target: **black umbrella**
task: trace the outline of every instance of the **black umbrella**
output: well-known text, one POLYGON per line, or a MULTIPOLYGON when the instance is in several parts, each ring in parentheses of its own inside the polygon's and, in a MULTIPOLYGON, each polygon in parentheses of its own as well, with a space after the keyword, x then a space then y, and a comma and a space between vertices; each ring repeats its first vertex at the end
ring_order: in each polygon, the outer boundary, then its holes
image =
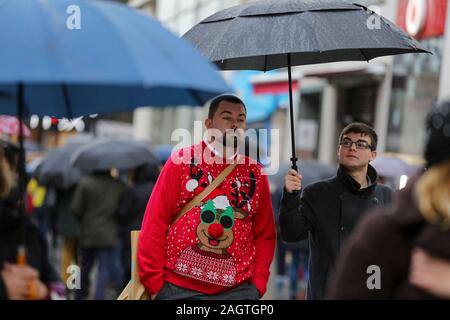
POLYGON ((415 40, 389 21, 363 6, 339 0, 265 0, 240 5, 217 12, 196 25, 183 36, 190 41, 209 59, 214 62, 223 70, 241 70, 248 69, 265 71, 288 66, 292 149, 292 167, 296 169, 292 89, 291 66, 343 61, 368 61, 376 57, 408 53, 428 52, 415 40), (374 20, 380 23, 370 24, 374 20))
POLYGON ((41 185, 52 186, 62 189, 68 189, 80 181, 82 174, 78 167, 73 166, 70 160, 74 153, 87 143, 68 143, 62 147, 50 150, 46 156, 42 159, 40 163, 36 168, 33 174, 41 185))
POLYGON ((100 141, 89 144, 77 150, 71 158, 71 163, 83 172, 88 173, 94 171, 102 171, 114 168, 120 170, 127 170, 132 169, 149 162, 156 162, 157 158, 152 152, 149 146, 142 142, 133 140, 107 140, 105 141, 100 141))

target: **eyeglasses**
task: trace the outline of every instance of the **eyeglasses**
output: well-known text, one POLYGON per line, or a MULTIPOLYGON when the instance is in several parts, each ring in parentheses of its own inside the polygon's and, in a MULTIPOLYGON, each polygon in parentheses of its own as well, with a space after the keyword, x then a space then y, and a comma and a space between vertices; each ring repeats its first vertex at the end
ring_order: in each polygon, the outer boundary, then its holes
POLYGON ((372 147, 368 142, 364 140, 352 141, 352 140, 348 138, 344 138, 340 143, 340 145, 346 148, 351 148, 354 143, 357 149, 361 150, 368 149, 372 149, 372 147))

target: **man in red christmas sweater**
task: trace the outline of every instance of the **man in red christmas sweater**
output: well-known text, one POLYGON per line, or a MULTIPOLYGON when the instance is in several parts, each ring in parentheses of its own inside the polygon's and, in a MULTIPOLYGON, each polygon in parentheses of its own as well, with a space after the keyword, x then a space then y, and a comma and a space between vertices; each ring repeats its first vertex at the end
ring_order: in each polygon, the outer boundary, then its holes
POLYGON ((207 138, 199 144, 175 152, 167 161, 154 188, 146 209, 139 240, 138 257, 141 281, 151 296, 158 299, 258 299, 264 295, 275 248, 275 229, 268 180, 261 166, 252 159, 238 153, 237 149, 243 141, 243 133, 246 128, 246 111, 244 103, 238 98, 232 95, 221 95, 211 101, 208 117, 205 121, 205 125, 208 130, 207 138), (173 223, 175 218, 183 207, 204 190, 232 162, 238 163, 231 173, 207 196, 203 200, 173 223))

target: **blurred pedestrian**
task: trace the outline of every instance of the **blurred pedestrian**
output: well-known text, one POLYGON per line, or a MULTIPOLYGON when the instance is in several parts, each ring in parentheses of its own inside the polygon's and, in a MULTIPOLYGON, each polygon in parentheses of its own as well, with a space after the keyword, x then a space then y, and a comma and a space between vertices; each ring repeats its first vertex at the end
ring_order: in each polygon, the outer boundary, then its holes
POLYGON ((64 298, 65 292, 65 287, 50 264, 46 242, 36 226, 32 224, 27 216, 21 217, 18 210, 18 193, 13 191, 15 175, 12 169, 16 167, 16 163, 11 164, 12 157, 5 155, 11 151, 7 149, 10 147, 2 142, 0 146, 0 300, 7 299, 17 300, 36 299, 60 299, 64 298), (25 225, 25 263, 19 263, 17 259, 23 222, 25 225))
POLYGON ((141 166, 135 169, 132 180, 132 185, 124 191, 118 206, 119 234, 121 245, 121 249, 122 255, 121 259, 124 272, 124 279, 122 287, 123 287, 129 282, 131 271, 131 240, 130 235, 132 230, 140 230, 147 203, 159 175, 159 163, 153 162, 141 166))
POLYGON ((278 187, 273 193, 272 196, 273 209, 274 209, 277 232, 276 257, 276 285, 279 295, 283 292, 286 283, 288 283, 290 300, 304 299, 306 285, 304 285, 308 280, 308 267, 307 263, 309 254, 309 249, 307 239, 292 243, 287 243, 282 240, 280 233, 278 214, 283 193, 283 188, 278 187), (298 284, 300 280, 302 285, 299 291, 298 284), (287 265, 287 256, 291 256, 287 265))
POLYGON ((70 266, 77 264, 78 259, 80 227, 79 222, 69 209, 77 186, 73 186, 68 189, 64 189, 53 187, 48 189, 53 191, 55 195, 54 205, 49 209, 53 212, 51 215, 55 217, 56 222, 55 235, 61 244, 59 255, 61 261, 60 266, 61 266, 60 273, 65 282, 70 275, 68 272, 70 266))
POLYGON ((448 259, 438 258, 424 250, 418 248, 413 251, 411 260, 409 281, 412 285, 443 299, 450 299, 450 262, 448 259))
POLYGON ((280 218, 281 236, 285 241, 293 242, 305 239, 309 236, 310 251, 309 266, 309 279, 307 291, 307 299, 324 299, 328 283, 334 272, 334 264, 344 242, 366 210, 377 205, 388 205, 391 201, 392 190, 377 183, 378 178, 376 170, 368 163, 376 158, 377 134, 370 126, 362 123, 352 123, 345 127, 340 135, 337 153, 339 161, 339 167, 336 176, 330 179, 311 184, 302 189, 302 175, 291 169, 285 177, 285 189, 280 210, 280 218))
POLYGON ((80 231, 81 261, 81 289, 76 291, 76 298, 80 300, 88 298, 90 285, 89 279, 92 267, 98 261, 98 267, 96 275, 96 279, 95 292, 93 296, 95 300, 101 300, 105 298, 105 292, 111 280, 114 284, 117 294, 121 288, 123 278, 120 260, 120 252, 118 232, 117 207, 125 187, 123 183, 111 176, 110 171, 96 171, 81 180, 72 199, 70 210, 79 221, 80 231))
MULTIPOLYGON (((448 272, 443 271, 429 278, 435 285, 423 284, 429 280, 424 279, 422 258, 427 254, 427 258, 433 257, 450 262, 450 208, 449 204, 450 194, 450 102, 436 104, 427 117, 427 128, 429 133, 425 151, 425 157, 427 161, 427 171, 410 181, 407 187, 399 193, 394 207, 389 210, 380 210, 364 219, 349 241, 338 264, 336 278, 330 289, 329 297, 333 299, 429 299, 443 297, 438 286, 448 284, 448 272), (411 253, 417 250, 422 253, 413 257, 411 265, 411 253), (438 288, 437 290, 424 290, 428 286, 438 288)), ((429 271, 441 268, 434 266, 430 266, 429 271)))

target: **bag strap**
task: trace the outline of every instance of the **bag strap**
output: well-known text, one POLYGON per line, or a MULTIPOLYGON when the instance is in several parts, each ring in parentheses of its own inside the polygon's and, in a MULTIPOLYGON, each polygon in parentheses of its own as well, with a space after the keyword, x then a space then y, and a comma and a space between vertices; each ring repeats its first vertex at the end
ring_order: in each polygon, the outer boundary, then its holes
POLYGON ((172 225, 176 223, 182 216, 196 206, 207 196, 216 188, 220 185, 220 184, 233 170, 236 167, 237 163, 232 163, 225 168, 202 192, 195 197, 187 204, 182 208, 171 224, 172 225))

